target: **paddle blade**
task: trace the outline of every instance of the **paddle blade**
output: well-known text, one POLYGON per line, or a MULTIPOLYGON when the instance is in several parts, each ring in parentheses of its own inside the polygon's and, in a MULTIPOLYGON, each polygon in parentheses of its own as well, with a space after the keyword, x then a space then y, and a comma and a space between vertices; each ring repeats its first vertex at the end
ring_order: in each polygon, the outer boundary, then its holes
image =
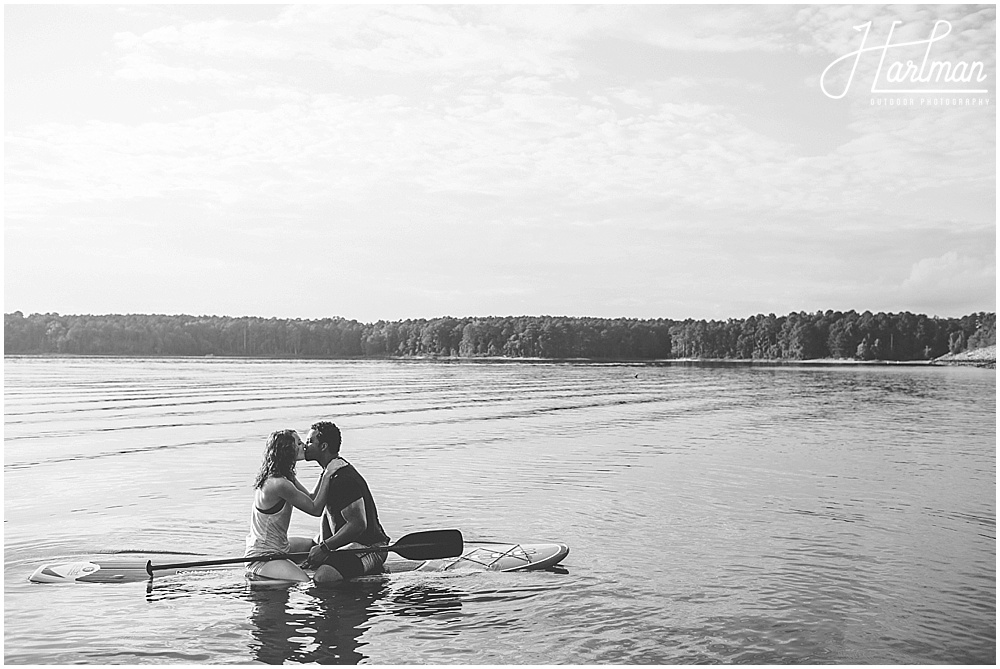
POLYGON ((423 560, 447 558, 461 556, 464 547, 462 533, 458 530, 438 530, 414 533, 404 536, 389 549, 405 558, 415 560, 423 560))

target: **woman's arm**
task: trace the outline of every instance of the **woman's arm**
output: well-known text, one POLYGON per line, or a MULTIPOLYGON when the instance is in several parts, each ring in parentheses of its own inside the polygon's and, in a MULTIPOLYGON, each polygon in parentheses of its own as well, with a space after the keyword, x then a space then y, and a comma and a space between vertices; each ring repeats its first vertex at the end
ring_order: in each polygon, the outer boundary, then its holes
MULTIPOLYGON (((329 463, 323 473, 331 475, 341 468, 347 465, 346 461, 339 459, 334 459, 329 463)), ((323 477, 320 477, 315 486, 312 495, 313 499, 316 499, 319 492, 319 488, 323 483, 323 477)), ((326 491, 322 493, 321 499, 325 499, 326 491)), ((304 492, 306 492, 304 488, 298 483, 300 489, 304 492)))
POLYGON ((308 494, 298 481, 290 481, 286 479, 276 479, 278 495, 290 503, 296 508, 313 516, 320 516, 325 506, 327 492, 332 475, 324 470, 319 479, 312 495, 308 494))

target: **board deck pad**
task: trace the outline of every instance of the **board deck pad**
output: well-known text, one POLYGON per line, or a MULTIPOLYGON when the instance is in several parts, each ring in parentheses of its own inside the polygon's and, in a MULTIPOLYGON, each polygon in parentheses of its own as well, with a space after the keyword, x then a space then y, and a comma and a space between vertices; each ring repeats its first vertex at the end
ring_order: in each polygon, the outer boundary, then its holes
POLYGON ((386 560, 385 569, 388 573, 399 573, 407 571, 449 571, 460 570, 497 571, 521 571, 545 569, 558 563, 568 555, 569 549, 565 544, 490 544, 486 546, 467 547, 461 556, 454 558, 431 560, 420 562, 396 560, 386 560))
MULTIPOLYGON (((391 553, 384 566, 386 573, 391 574, 418 571, 432 572, 469 570, 480 571, 523 571, 547 569, 556 565, 568 555, 570 549, 563 543, 515 544, 487 544, 471 545, 476 542, 468 542, 461 556, 451 558, 419 561, 396 558, 391 553)), ((68 583, 72 582, 105 583, 139 582, 149 580, 146 570, 146 558, 136 559, 97 558, 90 560, 82 560, 48 564, 37 568, 27 580, 37 583, 68 583)), ((205 567, 179 568, 156 571, 159 577, 178 573, 212 571, 224 569, 244 568, 242 564, 205 567)))

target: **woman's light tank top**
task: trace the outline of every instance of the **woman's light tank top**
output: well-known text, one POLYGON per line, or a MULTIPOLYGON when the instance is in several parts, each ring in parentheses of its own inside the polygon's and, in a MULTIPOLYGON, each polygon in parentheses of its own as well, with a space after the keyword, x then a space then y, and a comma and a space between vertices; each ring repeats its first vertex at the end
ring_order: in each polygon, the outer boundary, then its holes
POLYGON ((251 513, 250 532, 246 538, 246 557, 252 557, 260 555, 276 553, 287 553, 289 549, 289 543, 287 535, 293 506, 282 499, 281 504, 265 511, 259 510, 254 502, 251 513))

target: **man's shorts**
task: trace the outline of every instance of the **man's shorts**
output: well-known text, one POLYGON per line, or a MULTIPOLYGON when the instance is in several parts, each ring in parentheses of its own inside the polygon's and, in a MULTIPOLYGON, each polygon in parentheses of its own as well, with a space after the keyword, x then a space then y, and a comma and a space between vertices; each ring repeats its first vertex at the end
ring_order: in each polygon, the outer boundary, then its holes
MULTIPOLYGON (((338 549, 334 551, 326 551, 323 563, 336 569, 344 579, 354 578, 365 575, 370 575, 383 573, 383 566, 387 558, 388 551, 380 551, 360 554, 347 550, 338 549)), ((357 543, 353 543, 343 547, 348 549, 371 548, 388 545, 384 543, 368 546, 357 543)))

